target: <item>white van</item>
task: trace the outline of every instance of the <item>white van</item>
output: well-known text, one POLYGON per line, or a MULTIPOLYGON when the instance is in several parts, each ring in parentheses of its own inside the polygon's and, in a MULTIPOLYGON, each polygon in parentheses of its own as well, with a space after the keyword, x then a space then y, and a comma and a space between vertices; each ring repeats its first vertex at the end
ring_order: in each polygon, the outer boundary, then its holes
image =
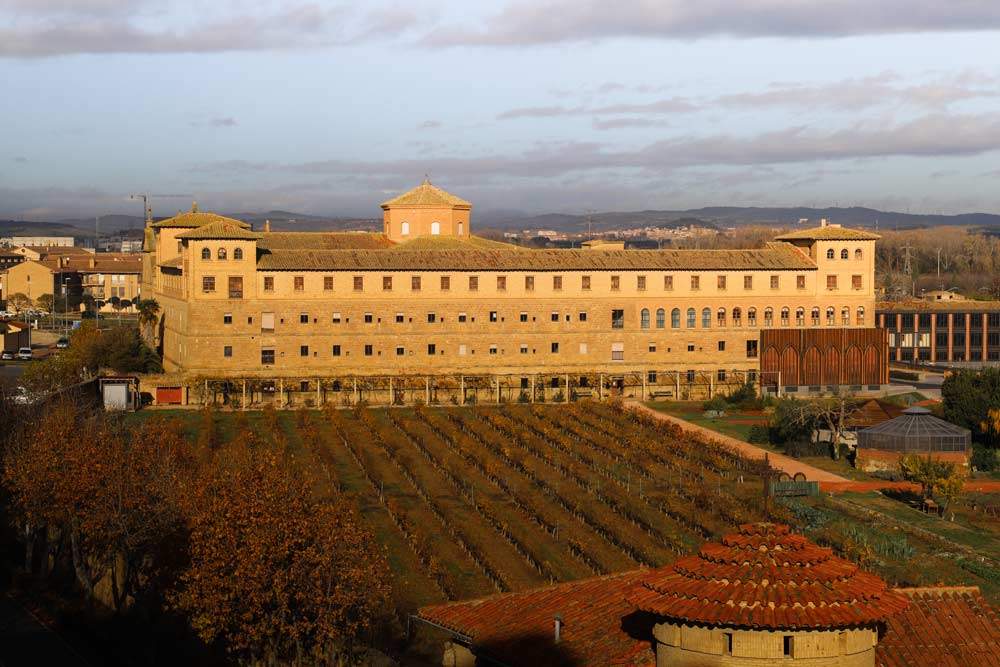
POLYGON ((17 358, 21 360, 31 360, 33 357, 33 353, 31 347, 20 347, 17 354, 17 358))

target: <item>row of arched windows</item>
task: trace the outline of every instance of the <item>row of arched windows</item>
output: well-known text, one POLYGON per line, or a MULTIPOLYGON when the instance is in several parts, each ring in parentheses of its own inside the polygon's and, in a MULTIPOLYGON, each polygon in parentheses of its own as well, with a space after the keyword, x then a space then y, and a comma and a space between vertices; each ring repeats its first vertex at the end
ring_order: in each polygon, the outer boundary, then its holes
MULTIPOLYGON (((211 260, 212 254, 210 248, 203 248, 201 252, 201 260, 211 260)), ((227 250, 224 248, 218 248, 217 253, 217 259, 222 260, 227 260, 227 250)), ((243 252, 242 248, 236 248, 233 252, 233 260, 243 260, 243 252)))
MULTIPOLYGON (((836 254, 835 249, 831 248, 827 250, 826 257, 828 260, 832 260, 836 258, 836 254)), ((849 259, 850 255, 848 249, 845 248, 840 251, 840 257, 843 261, 849 259)), ((863 258, 863 250, 859 248, 854 251, 854 260, 860 260, 863 258)))
MULTIPOLYGON (((678 307, 670 310, 670 328, 681 328, 682 316, 686 328, 696 328, 700 318, 700 328, 712 328, 713 314, 712 309, 705 307, 699 312, 694 308, 688 308, 684 314, 678 307)), ((851 308, 844 306, 838 311, 830 305, 823 313, 819 307, 813 307, 809 312, 808 325, 813 326, 847 326, 851 325, 851 308)), ((738 327, 743 325, 743 310, 737 306, 730 311, 720 307, 715 313, 716 326, 721 327, 731 326, 738 327)), ((775 312, 772 307, 763 308, 761 326, 774 327, 775 312)), ((792 310, 788 307, 783 307, 778 311, 780 327, 791 326, 792 310)), ((758 308, 751 307, 746 310, 746 324, 750 327, 758 326, 758 308)), ((642 329, 648 329, 652 327, 651 310, 643 308, 640 313, 640 325, 642 329)), ((794 310, 795 326, 807 326, 806 308, 800 307, 794 310)), ((666 328, 666 309, 660 308, 655 311, 655 328, 666 328)), ((865 324, 865 307, 858 307, 854 314, 854 324, 861 327, 865 324)))

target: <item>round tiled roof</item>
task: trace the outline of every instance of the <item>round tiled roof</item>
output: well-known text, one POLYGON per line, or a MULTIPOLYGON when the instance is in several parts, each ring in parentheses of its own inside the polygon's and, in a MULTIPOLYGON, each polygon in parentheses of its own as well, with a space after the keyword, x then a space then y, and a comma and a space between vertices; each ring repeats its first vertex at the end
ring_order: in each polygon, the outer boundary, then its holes
POLYGON ((760 523, 740 526, 740 532, 703 545, 698 554, 680 559, 671 565, 651 571, 629 596, 629 601, 641 610, 663 617, 689 623, 760 629, 830 629, 868 625, 885 620, 908 606, 905 598, 889 589, 883 580, 848 561, 834 556, 830 549, 818 546, 802 536, 793 534, 787 525, 760 523))

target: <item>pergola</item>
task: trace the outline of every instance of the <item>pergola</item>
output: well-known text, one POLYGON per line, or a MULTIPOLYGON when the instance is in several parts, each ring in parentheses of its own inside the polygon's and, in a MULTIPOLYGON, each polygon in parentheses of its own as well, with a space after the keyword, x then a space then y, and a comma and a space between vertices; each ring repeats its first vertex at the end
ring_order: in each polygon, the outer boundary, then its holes
POLYGON ((924 407, 910 407, 900 416, 858 432, 858 448, 907 453, 967 452, 971 446, 971 431, 955 425, 936 417, 924 407))

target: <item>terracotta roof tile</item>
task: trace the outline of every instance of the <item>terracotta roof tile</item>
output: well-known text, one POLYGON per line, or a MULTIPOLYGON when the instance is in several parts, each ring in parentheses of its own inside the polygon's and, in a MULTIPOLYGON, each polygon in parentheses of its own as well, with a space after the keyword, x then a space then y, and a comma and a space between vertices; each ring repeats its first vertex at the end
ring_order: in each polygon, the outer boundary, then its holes
MULTIPOLYGON (((1000 311, 1000 301, 982 301, 970 299, 947 301, 914 300, 891 302, 877 302, 876 307, 876 312, 892 313, 899 312, 992 312, 1000 311)), ((891 322, 890 327, 895 325, 891 322)))
POLYGON ((882 237, 877 234, 863 230, 842 227, 838 225, 828 225, 819 227, 793 231, 776 237, 776 240, 788 241, 797 240, 850 240, 854 241, 865 240, 877 240, 882 237))
POLYGON ((250 231, 235 221, 228 221, 224 219, 203 225, 177 235, 177 239, 190 240, 257 240, 261 238, 261 234, 250 231))
POLYGON ((214 223, 221 222, 237 225, 245 229, 249 229, 251 225, 245 222, 232 218, 219 215, 215 213, 199 211, 196 203, 193 203, 190 211, 184 212, 179 212, 175 216, 158 221, 152 225, 155 228, 195 228, 214 223))
POLYGON ((264 232, 261 239, 258 243, 258 248, 273 251, 298 250, 309 250, 375 249, 392 247, 393 243, 380 233, 363 232, 264 232))
POLYGON ((420 185, 404 193, 381 204, 382 208, 397 206, 406 207, 415 206, 419 207, 424 206, 431 207, 446 206, 453 207, 472 208, 470 203, 431 184, 427 178, 420 185))

